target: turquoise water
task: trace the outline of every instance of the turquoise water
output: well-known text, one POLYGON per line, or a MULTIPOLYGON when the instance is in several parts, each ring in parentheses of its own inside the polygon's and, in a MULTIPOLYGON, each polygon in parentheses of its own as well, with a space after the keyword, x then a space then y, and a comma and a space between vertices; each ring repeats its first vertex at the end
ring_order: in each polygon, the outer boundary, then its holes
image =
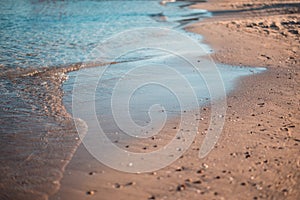
MULTIPOLYGON (((97 67, 73 71, 79 68, 84 68, 86 62, 103 61, 92 52, 104 41, 121 32, 135 28, 156 27, 175 30, 199 44, 202 49, 199 56, 196 50, 192 49, 183 41, 177 40, 167 43, 159 37, 149 42, 158 45, 175 46, 182 55, 192 54, 191 60, 197 63, 200 55, 204 55, 210 50, 208 46, 201 44, 201 37, 191 33, 187 33, 181 29, 191 20, 200 20, 211 15, 207 12, 199 10, 191 10, 186 7, 187 2, 170 3, 165 6, 160 5, 158 1, 113 1, 93 0, 88 1, 24 0, 11 1, 1 0, 0 5, 0 113, 1 120, 0 139, 1 145, 0 174, 0 199, 45 199, 59 189, 59 182, 63 175, 64 169, 72 157, 80 142, 74 126, 72 115, 72 96, 75 81, 79 74, 90 74, 85 78, 80 80, 79 85, 89 87, 103 67, 97 67)), ((96 112, 99 119, 108 132, 112 132, 118 129, 113 122, 110 102, 117 80, 134 66, 159 66, 164 63, 172 66, 182 74, 194 90, 197 97, 197 104, 201 105, 208 104, 211 98, 205 83, 203 77, 185 62, 173 55, 157 50, 151 51, 139 51, 131 53, 117 59, 118 63, 108 70, 99 83, 95 91, 97 99, 96 112)), ((132 118, 138 125, 145 125, 149 119, 147 112, 151 105, 158 104, 164 105, 166 111, 172 118, 181 111, 176 95, 166 88, 148 85, 137 90, 132 97, 129 106, 132 111, 132 118)), ((229 66, 218 65, 218 70, 221 74, 224 81, 226 92, 230 92, 234 87, 235 82, 239 77, 262 71, 263 69, 240 68, 229 66)), ((140 70, 137 78, 130 76, 126 83, 131 84, 131 80, 140 80, 151 77, 159 81, 170 81, 172 87, 179 89, 180 93, 185 91, 172 75, 166 71, 160 71, 163 67, 155 71, 151 67, 140 70)), ((133 39, 131 34, 112 44, 120 45, 112 49, 116 53, 133 44, 121 45, 133 39)), ((202 70, 201 64, 196 66, 201 72, 205 72, 209 80, 214 81, 215 73, 210 77, 211 70, 202 70)), ((80 97, 89 96, 92 92, 88 90, 81 90, 80 97)), ((123 90, 124 94, 131 91, 123 90)), ((195 108, 188 106, 187 110, 195 108)), ((89 103, 90 99, 82 102, 89 103)), ((144 43, 148 41, 146 36, 144 43)), ((107 53, 103 58, 107 59, 107 53)))
POLYGON ((9 67, 27 67, 54 66, 79 62, 85 60, 87 53, 97 46, 99 42, 119 32, 130 28, 147 27, 167 27, 172 28, 180 25, 180 20, 187 18, 206 16, 208 14, 199 10, 195 11, 191 11, 186 8, 180 8, 177 6, 187 4, 183 2, 162 6, 156 1, 104 1, 100 0, 96 1, 43 1, 34 0, 22 1, 9 1, 5 0, 0 2, 1 11, 0 16, 0 23, 1 27, 0 32, 1 37, 0 44, 0 64, 9 67), (162 22, 158 16, 163 15, 168 19, 162 22))

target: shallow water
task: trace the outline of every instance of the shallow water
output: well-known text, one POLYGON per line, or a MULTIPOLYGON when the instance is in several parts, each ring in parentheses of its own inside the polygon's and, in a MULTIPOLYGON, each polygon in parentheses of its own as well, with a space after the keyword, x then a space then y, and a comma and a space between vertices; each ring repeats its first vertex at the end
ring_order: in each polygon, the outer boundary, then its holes
MULTIPOLYGON (((84 120, 88 127, 88 130, 78 132, 83 135, 81 138, 85 146, 93 156, 106 165, 117 170, 136 173, 154 171, 164 167, 168 165, 183 153, 182 151, 176 153, 170 150, 160 153, 147 160, 145 152, 138 157, 131 156, 123 147, 130 146, 136 149, 140 146, 153 145, 148 139, 161 134, 176 120, 177 134, 182 135, 181 130, 187 130, 190 135, 198 133, 198 120, 201 113, 198 108, 202 106, 208 106, 217 101, 216 111, 211 113, 213 122, 209 128, 210 132, 218 137, 221 132, 213 132, 221 128, 227 108, 225 95, 234 89, 236 82, 240 77, 262 72, 263 68, 236 67, 225 65, 218 65, 216 71, 199 64, 200 71, 191 68, 190 63, 175 56, 170 56, 139 61, 135 61, 86 69, 69 73, 69 78, 64 84, 64 102, 68 111, 75 117, 84 120), (113 151, 113 146, 108 143, 112 143, 121 148, 113 151), (124 163, 134 163, 135 167, 124 165, 124 163), (162 166, 162 160, 168 162, 162 166), (222 75, 220 80, 219 73, 222 75)), ((210 142, 202 154, 208 154, 216 140, 210 142)), ((174 149, 183 149, 182 144, 178 144, 174 149)))
MULTIPOLYGON (((209 13, 197 10, 190 10, 183 6, 187 3, 181 2, 161 6, 158 1, 45 1, 34 0, 12 1, 5 0, 0 2, 0 86, 0 105, 1 127, 0 131, 1 151, 0 199, 46 199, 58 189, 64 168, 71 158, 79 143, 78 136, 71 113, 73 83, 78 73, 96 74, 104 67, 89 68, 76 72, 72 71, 89 66, 98 66, 102 59, 93 64, 95 58, 91 53, 104 40, 119 32, 133 28, 150 27, 161 27, 174 29, 193 38, 195 41, 201 39, 198 35, 183 32, 180 28, 190 19, 209 17, 209 13)), ((180 71, 191 83, 196 92, 200 105, 207 102, 210 97, 202 80, 191 68, 186 68, 184 62, 159 51, 149 52, 140 51, 119 59, 117 64, 109 70, 96 91, 96 95, 101 103, 97 107, 97 115, 102 119, 101 124, 111 120, 110 99, 115 84, 122 74, 132 68, 132 63, 140 65, 166 63, 180 71)), ((167 112, 173 117, 179 110, 178 103, 172 94, 163 88, 148 86, 136 92, 132 99, 131 106, 133 118, 139 125, 144 125, 148 118, 147 111, 154 102, 164 105, 167 112)), ((247 68, 240 68, 224 66, 218 66, 228 91, 232 90, 236 78, 253 73, 247 68)), ((140 73, 146 77, 150 75, 159 80, 175 80, 167 73, 162 76, 144 68, 140 73)), ((108 125, 109 131, 115 131, 117 127, 108 125)), ((91 79, 86 79, 82 84, 89 84, 91 79)), ((204 49, 208 52, 208 47, 201 45, 204 49)), ((122 42, 126 42, 126 36, 122 42)), ((82 123, 77 121, 77 125, 82 123)))

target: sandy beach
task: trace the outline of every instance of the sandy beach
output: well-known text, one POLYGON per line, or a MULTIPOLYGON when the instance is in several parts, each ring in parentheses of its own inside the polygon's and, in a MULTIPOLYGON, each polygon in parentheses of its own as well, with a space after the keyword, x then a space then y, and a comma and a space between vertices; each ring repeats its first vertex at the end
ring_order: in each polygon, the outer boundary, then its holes
MULTIPOLYGON (((211 0, 206 3, 199 3, 190 8, 206 9, 212 12, 214 17, 189 25, 186 30, 204 35, 205 42, 213 48, 212 58, 217 62, 227 64, 241 66, 266 67, 267 72, 239 79, 237 88, 226 98, 228 105, 225 124, 222 135, 214 149, 205 159, 198 159, 199 146, 209 122, 210 107, 201 108, 201 121, 199 125, 200 134, 187 152, 179 159, 171 165, 154 173, 136 174, 130 174, 116 171, 101 164, 88 153, 83 145, 80 146, 66 169, 60 184, 60 190, 49 199, 178 199, 284 199, 297 200, 300 195, 300 76, 300 13, 300 1, 255 1, 211 0)), ((154 150, 153 146, 146 150, 154 150)), ((138 148, 143 148, 142 143, 138 148)))

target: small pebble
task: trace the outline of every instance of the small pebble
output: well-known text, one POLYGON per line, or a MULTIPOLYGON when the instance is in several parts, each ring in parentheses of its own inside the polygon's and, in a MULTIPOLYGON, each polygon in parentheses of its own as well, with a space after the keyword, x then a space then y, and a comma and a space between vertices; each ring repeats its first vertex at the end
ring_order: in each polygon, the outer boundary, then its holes
POLYGON ((203 163, 202 166, 205 170, 206 169, 209 167, 207 164, 203 163))
POLYGON ((191 182, 194 184, 199 184, 203 183, 199 180, 191 182))
POLYGON ((90 190, 85 193, 88 195, 94 195, 96 191, 97 190, 90 190))
POLYGON ((178 185, 176 189, 177 191, 181 191, 185 190, 186 186, 182 184, 178 185))
POLYGON ((177 167, 175 171, 182 171, 186 168, 183 166, 181 167, 177 167))
POLYGON ((157 198, 153 195, 149 197, 148 200, 155 200, 157 198))
POLYGON ((124 185, 125 186, 131 186, 137 184, 134 182, 129 182, 124 185))
POLYGON ((186 182, 192 182, 192 179, 189 178, 184 181, 186 182))
POLYGON ((288 191, 288 189, 283 189, 282 191, 283 193, 287 193, 288 191))
POLYGON ((121 188, 121 185, 119 183, 115 183, 113 186, 113 187, 119 189, 117 188, 121 188))
POLYGON ((249 152, 245 152, 244 155, 245 153, 245 157, 246 159, 250 157, 251 157, 249 152))
POLYGON ((89 171, 89 175, 95 175, 97 173, 94 171, 90 172, 89 171))

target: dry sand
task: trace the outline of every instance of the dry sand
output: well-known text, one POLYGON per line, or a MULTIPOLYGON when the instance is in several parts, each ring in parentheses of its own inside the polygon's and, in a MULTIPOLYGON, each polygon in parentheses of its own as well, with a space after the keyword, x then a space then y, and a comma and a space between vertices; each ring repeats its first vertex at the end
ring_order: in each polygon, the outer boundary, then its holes
MULTIPOLYGON (((107 168, 91 157, 84 147, 80 146, 65 172, 60 191, 50 199, 218 199, 298 199, 300 195, 300 68, 299 36, 300 26, 299 2, 295 1, 268 1, 250 1, 212 0, 207 3, 202 3, 192 7, 197 8, 203 8, 214 12, 215 17, 192 25, 186 29, 204 35, 206 41, 216 51, 213 56, 215 61, 228 64, 254 66, 263 66, 268 68, 267 72, 240 79, 238 83, 238 88, 228 96, 228 106, 225 126, 221 138, 213 151, 204 159, 198 159, 198 152, 203 134, 199 135, 195 142, 184 156, 168 167, 153 173, 143 174, 127 174, 107 168)), ((200 124, 200 130, 202 134, 207 128, 210 108, 202 109, 203 120, 200 124)))

